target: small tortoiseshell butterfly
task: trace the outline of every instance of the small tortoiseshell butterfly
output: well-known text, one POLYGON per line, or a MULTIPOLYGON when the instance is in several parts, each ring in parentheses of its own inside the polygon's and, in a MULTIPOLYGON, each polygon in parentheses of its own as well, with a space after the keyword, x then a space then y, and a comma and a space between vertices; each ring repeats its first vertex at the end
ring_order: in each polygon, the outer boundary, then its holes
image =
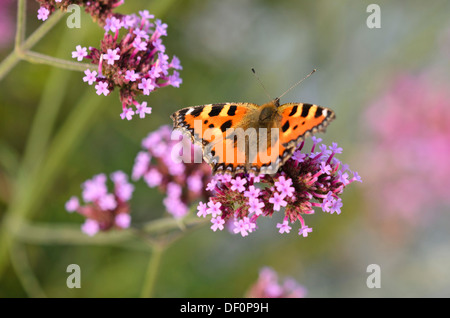
POLYGON ((203 105, 184 108, 171 115, 174 124, 174 128, 190 136, 193 142, 202 146, 204 160, 211 165, 213 173, 225 173, 233 175, 237 173, 251 173, 255 175, 276 173, 280 167, 290 158, 301 142, 310 135, 317 132, 324 131, 329 122, 335 118, 335 113, 330 109, 309 103, 288 103, 280 105, 278 97, 270 102, 260 106, 252 103, 224 103, 203 105))

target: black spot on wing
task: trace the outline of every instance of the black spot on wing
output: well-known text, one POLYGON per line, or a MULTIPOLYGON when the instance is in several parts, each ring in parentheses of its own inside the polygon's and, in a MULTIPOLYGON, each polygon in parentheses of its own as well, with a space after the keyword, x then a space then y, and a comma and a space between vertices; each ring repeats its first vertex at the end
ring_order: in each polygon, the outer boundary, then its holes
POLYGON ((211 128, 214 128, 214 124, 211 124, 207 127, 211 128))
POLYGON ((194 110, 189 114, 192 115, 194 117, 198 117, 202 112, 204 108, 204 106, 200 106, 202 107, 198 107, 194 108, 194 110))
POLYGON ((290 116, 291 116, 295 115, 298 109, 298 105, 295 105, 292 109, 289 115, 290 116))
POLYGON ((225 130, 231 127, 232 125, 232 120, 227 120, 229 121, 224 122, 221 126, 220 128, 222 132, 223 132, 227 131, 225 130))
POLYGON ((307 117, 309 113, 309 111, 312 106, 312 104, 306 104, 306 103, 302 105, 302 110, 301 117, 307 117))
POLYGON ((237 106, 235 105, 231 105, 228 110, 227 113, 227 115, 232 116, 234 116, 236 114, 237 106))
POLYGON ((175 112, 174 115, 181 116, 183 116, 184 117, 186 113, 189 109, 190 108, 187 108, 179 110, 176 114, 175 112))
POLYGON ((286 121, 284 125, 282 127, 282 131, 285 132, 289 129, 290 123, 289 125, 289 121, 290 120, 286 121))
POLYGON ((214 105, 208 115, 211 117, 218 116, 222 110, 224 106, 224 104, 218 104, 214 105))
POLYGON ((317 118, 321 116, 322 116, 323 110, 323 108, 319 106, 318 106, 315 113, 314 117, 317 118))

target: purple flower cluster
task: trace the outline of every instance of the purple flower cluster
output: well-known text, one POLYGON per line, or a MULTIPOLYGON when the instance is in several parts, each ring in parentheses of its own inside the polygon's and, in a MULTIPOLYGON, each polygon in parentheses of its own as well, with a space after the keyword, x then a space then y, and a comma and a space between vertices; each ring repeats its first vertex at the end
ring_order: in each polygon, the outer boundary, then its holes
POLYGON ((129 206, 127 202, 131 199, 134 190, 134 186, 128 182, 128 176, 121 171, 115 171, 110 177, 114 184, 114 189, 113 193, 109 193, 106 183, 107 179, 106 174, 99 174, 88 180, 82 184, 82 197, 86 205, 82 206, 76 196, 71 197, 66 203, 65 207, 68 212, 77 212, 86 217, 86 221, 82 226, 82 231, 91 236, 95 234, 99 231, 107 231, 113 228, 123 229, 130 226, 131 219, 129 206))
POLYGON ((111 17, 113 14, 112 10, 124 3, 124 0, 92 0, 88 1, 82 0, 35 0, 39 3, 40 7, 38 11, 38 19, 43 21, 47 20, 50 14, 56 10, 59 9, 66 11, 70 5, 77 5, 81 7, 84 7, 85 11, 91 15, 94 21, 98 22, 102 26, 105 22, 106 18, 111 17))
POLYGON ((306 288, 299 284, 292 278, 288 278, 284 280, 283 284, 278 284, 278 276, 276 272, 272 269, 268 267, 265 267, 260 270, 258 279, 255 284, 251 286, 249 290, 246 294, 246 298, 304 298, 307 292, 306 288))
POLYGON ((132 179, 136 181, 142 178, 150 188, 157 187, 167 195, 163 202, 168 212, 177 218, 185 216, 189 211, 189 206, 200 199, 208 198, 208 192, 204 187, 210 180, 211 171, 209 166, 205 163, 198 164, 194 163, 194 158, 202 158, 201 149, 193 145, 190 140, 177 131, 172 132, 171 126, 161 126, 158 130, 150 133, 142 142, 142 146, 145 150, 138 153, 135 160, 132 173, 132 179))
POLYGON ((97 71, 86 69, 83 81, 91 85, 95 84, 96 94, 109 95, 111 91, 117 87, 120 91, 120 98, 122 105, 121 119, 131 120, 134 114, 142 118, 151 113, 151 108, 147 106, 147 102, 139 103, 135 98, 140 95, 147 95, 161 87, 168 86, 179 87, 182 81, 177 70, 182 70, 179 59, 174 55, 171 60, 165 52, 161 37, 167 35, 167 24, 163 23, 158 19, 151 21, 155 17, 145 10, 138 14, 122 15, 116 14, 105 19, 105 33, 99 49, 92 47, 88 49, 79 45, 72 53, 72 57, 80 61, 85 58, 90 59, 92 64, 98 65, 97 71), (119 38, 120 30, 124 30, 123 36, 119 38))
POLYGON ((320 207, 323 211, 331 214, 336 213, 341 214, 342 201, 339 196, 347 185, 355 181, 362 182, 357 172, 351 172, 348 167, 335 158, 335 154, 341 153, 342 149, 334 142, 330 148, 320 143, 321 139, 312 136, 313 144, 310 153, 300 153, 305 143, 302 143, 293 155, 280 169, 276 174, 255 176, 247 174, 238 174, 233 177, 227 174, 215 176, 209 183, 206 189, 214 193, 207 203, 199 202, 197 216, 204 217, 211 214, 212 230, 223 230, 226 224, 235 232, 245 236, 257 229, 257 219, 262 216, 272 216, 275 212, 284 213, 283 222, 276 225, 280 233, 289 233, 292 229, 291 224, 298 220, 300 224, 299 235, 305 237, 313 230, 304 223, 303 215, 315 213, 313 207, 320 207), (317 147, 320 151, 315 151, 317 147))

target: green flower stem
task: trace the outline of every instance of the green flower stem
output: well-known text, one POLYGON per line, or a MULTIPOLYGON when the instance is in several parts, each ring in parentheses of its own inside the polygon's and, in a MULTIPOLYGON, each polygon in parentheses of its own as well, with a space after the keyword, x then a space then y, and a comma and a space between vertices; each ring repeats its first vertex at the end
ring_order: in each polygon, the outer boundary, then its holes
POLYGON ((20 0, 18 1, 17 12, 16 33, 15 40, 15 46, 16 48, 21 47, 25 37, 26 23, 26 0, 20 0))
POLYGON ((33 272, 32 268, 29 262, 25 248, 20 244, 14 243, 11 249, 11 261, 13 266, 22 285, 26 292, 29 297, 38 298, 42 298, 46 297, 46 296, 33 272))
POLYGON ((0 80, 4 78, 9 71, 25 56, 27 51, 31 49, 35 44, 53 28, 59 20, 63 17, 64 13, 59 11, 54 12, 49 18, 24 41, 23 40, 25 29, 25 15, 24 8, 25 4, 20 4, 26 1, 20 0, 18 3, 18 8, 17 27, 15 43, 15 47, 14 51, 9 54, 0 64, 0 80))
POLYGON ((25 23, 26 19, 25 18, 26 1, 20 0, 18 4, 17 28, 15 42, 15 50, 8 55, 0 64, 0 80, 21 60, 25 60, 34 63, 46 64, 69 70, 83 71, 88 68, 94 70, 95 66, 91 64, 75 62, 57 58, 31 51, 30 50, 33 46, 55 26, 64 15, 64 12, 60 11, 56 11, 52 13, 48 20, 44 22, 41 26, 24 41, 25 23))
POLYGON ((160 266, 161 261, 161 257, 164 251, 164 247, 156 245, 152 249, 152 253, 151 253, 144 282, 141 293, 141 298, 150 298, 154 296, 154 290, 156 279, 157 274, 160 266))
POLYGON ((87 63, 81 63, 72 61, 68 61, 63 59, 53 57, 32 51, 28 51, 23 55, 23 59, 29 62, 37 64, 45 64, 57 67, 61 69, 79 71, 83 71, 87 69, 96 70, 97 68, 95 65, 87 63))
POLYGON ((180 221, 170 217, 160 219, 149 222, 145 224, 138 229, 132 228, 124 230, 99 233, 92 237, 90 237, 80 231, 80 227, 69 224, 61 224, 31 223, 23 221, 19 227, 15 229, 13 236, 22 243, 46 245, 122 245, 129 246, 138 242, 137 238, 145 235, 146 237, 151 235, 156 236, 160 235, 166 232, 179 229, 179 223, 182 222, 187 229, 207 223, 204 219, 192 216, 180 221))

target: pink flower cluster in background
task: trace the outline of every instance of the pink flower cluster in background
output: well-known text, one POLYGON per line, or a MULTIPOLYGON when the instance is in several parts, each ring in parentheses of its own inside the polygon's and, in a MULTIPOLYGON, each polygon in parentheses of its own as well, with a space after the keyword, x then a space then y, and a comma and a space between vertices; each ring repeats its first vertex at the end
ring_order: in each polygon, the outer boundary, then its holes
POLYGON ((367 174, 368 198, 377 214, 399 216, 412 224, 421 222, 422 218, 417 218, 424 213, 430 214, 433 210, 450 205, 450 197, 447 182, 450 178, 450 93, 447 87, 440 85, 427 75, 423 74, 419 76, 404 75, 397 78, 386 92, 369 106, 366 113, 365 126, 369 131, 373 139, 372 143, 366 143, 367 148, 364 160, 367 164, 364 174, 367 174))
POLYGON ((303 298, 307 295, 307 291, 305 287, 297 283, 294 279, 290 278, 286 278, 282 285, 278 281, 278 276, 276 272, 272 269, 268 267, 265 267, 260 270, 258 280, 250 288, 246 294, 246 298, 303 298))
POLYGON ((172 132, 172 128, 168 126, 162 126, 157 130, 150 133, 142 142, 142 146, 145 150, 138 153, 135 160, 132 173, 132 179, 135 181, 142 178, 150 188, 157 187, 167 195, 163 202, 168 212, 177 218, 185 216, 189 211, 190 205, 201 199, 207 198, 209 193, 205 189, 205 185, 210 181, 211 175, 211 168, 205 163, 194 163, 194 161, 201 161, 202 156, 200 147, 192 145, 190 140, 177 131, 172 132), (200 158, 200 160, 194 160, 194 157, 200 158))
POLYGON ((114 189, 112 193, 109 192, 106 184, 107 178, 105 174, 99 174, 88 180, 82 184, 82 198, 86 205, 80 205, 79 199, 75 196, 71 197, 69 201, 66 203, 65 207, 68 212, 76 212, 86 217, 86 221, 82 226, 82 231, 90 236, 94 235, 99 231, 107 231, 113 228, 119 229, 128 228, 131 222, 130 209, 128 203, 132 196, 134 190, 134 186, 128 182, 128 176, 121 171, 113 172, 110 177, 114 184, 114 189))

